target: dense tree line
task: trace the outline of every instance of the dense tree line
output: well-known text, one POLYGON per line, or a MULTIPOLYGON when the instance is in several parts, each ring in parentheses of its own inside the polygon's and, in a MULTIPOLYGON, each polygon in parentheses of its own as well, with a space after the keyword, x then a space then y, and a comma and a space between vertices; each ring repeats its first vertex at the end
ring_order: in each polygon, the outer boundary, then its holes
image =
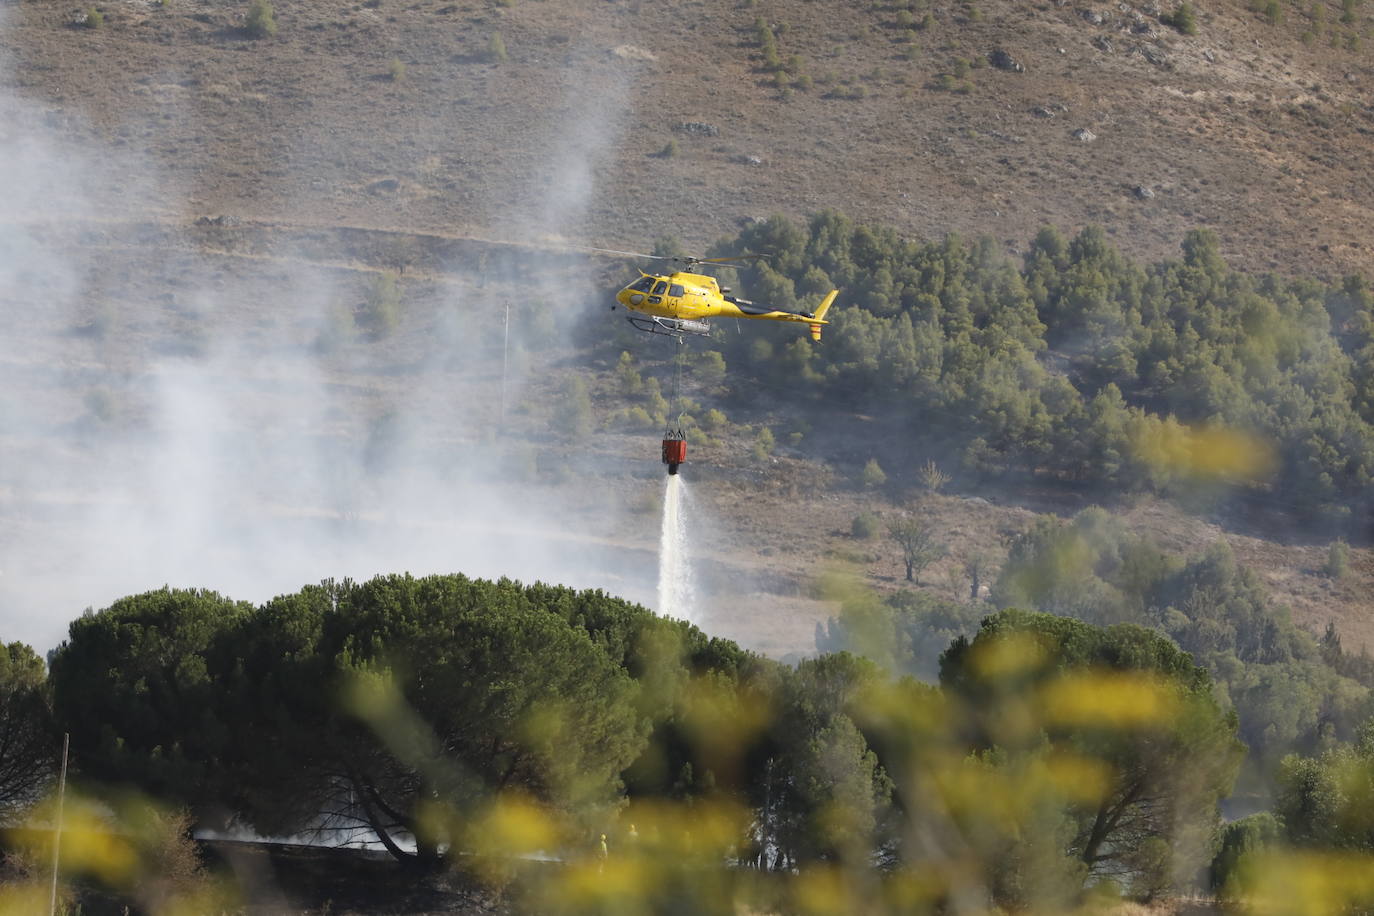
MULTIPOLYGON (((874 877, 933 867, 982 874, 970 887, 936 889, 934 900, 975 892, 1010 903, 1076 899, 1092 876, 1111 875, 1143 893, 1196 884, 1234 768, 1236 725, 1212 699, 1210 677, 1164 637, 1137 627, 1101 628, 1049 615, 1010 611, 987 618, 972 640, 960 636, 937 660, 941 687, 892 676, 871 661, 841 651, 786 667, 602 593, 453 576, 327 582, 253 606, 206 591, 165 589, 129 597, 72 622, 68 639, 53 652, 47 681, 37 660, 16 649, 6 682, 42 688, 39 707, 6 710, 7 728, 22 722, 51 747, 55 723, 71 733, 73 763, 83 786, 144 793, 190 810, 200 825, 240 824, 266 835, 313 834, 327 842, 374 836, 404 862, 435 865, 488 843, 493 813, 513 799, 562 825, 550 842, 574 851, 642 809, 646 818, 667 803, 695 813, 681 831, 720 837, 718 852, 744 870, 783 875, 824 863, 874 877), (1143 697, 1170 716, 1114 718, 1109 709, 1062 715, 1063 697, 1107 689, 1143 697), (1051 773, 1070 757, 1100 776, 1089 791, 1068 791, 1051 773), (1004 791, 1034 773, 1033 790, 986 811, 965 790, 1004 791), (1035 726, 1009 730, 1006 703, 1028 701, 1035 726), (1139 857, 1137 849, 1186 846, 1187 860, 1139 857), (710 811, 723 811, 728 831, 710 833, 710 811), (989 666, 982 659, 1010 654, 1022 662, 989 666)), ((51 772, 50 751, 31 757, 30 773, 51 772)))
POLYGON ((1262 779, 1286 753, 1314 753, 1336 742, 1353 740, 1360 726, 1374 714, 1374 663, 1368 655, 1345 653, 1333 623, 1320 639, 1294 625, 1287 607, 1272 600, 1254 572, 1238 564, 1224 541, 1193 557, 1169 554, 1101 509, 1091 508, 1066 521, 1043 515, 1012 541, 986 601, 958 602, 907 589, 883 599, 868 594, 850 597, 839 616, 816 630, 818 650, 858 652, 895 671, 934 681, 940 651, 954 638, 973 635, 981 618, 996 607, 1022 607, 1103 626, 1125 623, 1146 627, 1172 640, 1211 673, 1221 700, 1238 714, 1241 735, 1252 755, 1252 775, 1262 779))
POLYGON ((441 848, 462 842, 461 811, 470 816, 502 791, 520 789, 545 803, 590 816, 616 800, 623 772, 640 753, 651 728, 666 721, 670 692, 664 684, 695 659, 732 671, 743 662, 738 649, 678 628, 674 635, 689 641, 683 658, 642 657, 656 646, 655 632, 671 626, 641 609, 596 593, 449 577, 392 576, 366 582, 326 582, 253 608, 207 592, 164 590, 128 598, 76 621, 51 662, 56 715, 73 733, 73 747, 87 777, 112 784, 126 782, 190 806, 206 819, 239 821, 266 835, 318 834, 340 837, 365 829, 400 858, 437 861, 441 848), (435 798, 456 816, 432 817, 435 798), (414 852, 400 849, 398 835, 414 839, 414 852), (652 669, 650 681, 631 677, 652 669))
MULTIPOLYGON (((1107 883, 1146 898, 1182 889, 1239 886, 1258 854, 1295 847, 1365 850, 1370 723, 1274 763, 1280 789, 1274 816, 1222 826, 1217 805, 1230 793, 1244 749, 1246 707, 1234 702, 1239 682, 1218 680, 1161 628, 1135 624, 1126 582, 1138 581, 1193 610, 1200 589, 1219 610, 1208 651, 1263 666, 1322 660, 1316 641, 1298 634, 1228 559, 1216 552, 1186 562, 1152 553, 1090 512, 1069 526, 1034 528, 997 581, 996 591, 1039 603, 1061 600, 1082 617, 1063 563, 1087 564, 1075 574, 1098 598, 1096 620, 927 599, 913 593, 855 604, 872 626, 874 661, 841 650, 785 667, 600 592, 443 576, 327 582, 253 606, 205 591, 164 589, 130 597, 73 622, 45 680, 41 660, 13 646, 0 688, 29 700, 4 706, 5 733, 36 736, 26 772, 37 774, 8 815, 41 792, 58 729, 70 730, 77 781, 114 799, 134 790, 187 809, 200 825, 240 824, 265 834, 313 834, 324 843, 376 837, 400 860, 417 865, 457 864, 489 879, 496 850, 558 850, 579 893, 579 855, 594 863, 599 832, 646 876, 642 884, 592 879, 599 890, 584 899, 546 872, 524 888, 541 912, 601 912, 604 893, 641 912, 708 911, 741 892, 741 875, 846 874, 852 905, 913 913, 926 904, 895 904, 918 883, 929 910, 972 905, 1064 911, 1107 883), (1063 538, 1087 533, 1100 549, 1085 561, 1063 538), (1032 556, 1057 558, 1041 572, 1028 574, 1032 556)), ((839 642, 860 631, 850 615, 819 635, 839 642)))
POLYGON ((1334 285, 1233 271, 1219 254, 1217 236, 1206 230, 1192 231, 1183 239, 1181 260, 1139 265, 1115 250, 1101 230, 1090 226, 1071 239, 1047 227, 1016 261, 990 238, 918 242, 823 211, 801 226, 779 217, 751 225, 715 248, 717 253, 748 251, 772 253, 736 279, 751 298, 787 308, 803 308, 833 286, 843 293, 822 347, 769 327, 735 335, 723 328, 716 337, 738 391, 770 384, 775 397, 828 396, 908 415, 910 434, 929 454, 955 456, 967 471, 982 474, 1037 473, 1120 491, 1190 492, 1201 483, 1237 484, 1299 516, 1356 519, 1374 500, 1374 293, 1359 276, 1334 285))

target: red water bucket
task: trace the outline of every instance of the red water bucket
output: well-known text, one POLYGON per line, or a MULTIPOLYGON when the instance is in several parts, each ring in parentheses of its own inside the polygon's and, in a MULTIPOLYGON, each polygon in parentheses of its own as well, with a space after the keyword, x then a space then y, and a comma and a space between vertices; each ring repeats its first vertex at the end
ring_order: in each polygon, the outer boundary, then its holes
POLYGON ((662 460, 668 467, 669 474, 676 474, 680 465, 685 462, 686 454, 686 441, 679 439, 663 439, 662 444, 662 460))

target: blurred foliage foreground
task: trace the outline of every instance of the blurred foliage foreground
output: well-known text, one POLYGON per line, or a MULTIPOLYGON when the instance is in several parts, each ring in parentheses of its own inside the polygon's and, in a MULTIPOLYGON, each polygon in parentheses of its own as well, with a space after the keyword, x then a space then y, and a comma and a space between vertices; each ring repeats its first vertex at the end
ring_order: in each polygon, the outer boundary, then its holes
MULTIPOLYGON (((973 639, 957 638, 940 658, 939 686, 888 675, 870 661, 837 652, 787 668, 602 593, 450 576, 320 584, 254 607, 201 591, 157 590, 75 620, 44 681, 6 679, 6 732, 27 709, 26 728, 72 734, 73 782, 63 809, 62 900, 72 903, 71 881, 100 884, 149 913, 239 912, 252 889, 201 864, 190 830, 229 826, 332 843, 380 842, 405 866, 431 876, 455 871, 503 896, 510 910, 546 913, 951 913, 1095 911, 1182 892, 1202 892, 1263 913, 1333 913, 1374 904, 1374 865, 1358 843, 1374 836, 1374 746, 1310 765, 1298 804, 1326 805, 1335 835, 1292 843, 1271 814, 1221 827, 1216 803, 1229 792, 1243 752, 1234 715, 1219 706, 1209 674, 1163 635, 1126 623, 1103 628, 1077 620, 1009 609, 986 618, 973 639), (51 700, 46 720, 13 698, 38 690, 51 700)), ((13 803, 6 870, 0 913, 46 912, 54 809, 31 791, 13 803)))

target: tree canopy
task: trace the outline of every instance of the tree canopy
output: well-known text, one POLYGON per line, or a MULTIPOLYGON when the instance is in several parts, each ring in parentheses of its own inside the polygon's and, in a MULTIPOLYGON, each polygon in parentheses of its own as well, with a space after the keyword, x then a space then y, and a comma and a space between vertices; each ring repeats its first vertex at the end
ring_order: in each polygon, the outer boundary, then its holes
POLYGON ((751 298, 790 309, 834 286, 843 290, 823 347, 810 347, 773 327, 717 341, 733 374, 757 383, 786 382, 782 397, 838 396, 905 419, 907 435, 928 454, 945 456, 978 474, 1048 474, 1117 492, 1150 491, 1191 497, 1231 489, 1306 520, 1354 521, 1374 497, 1374 291, 1358 276, 1337 285, 1240 272, 1226 265, 1213 232, 1198 229, 1184 236, 1178 259, 1142 266, 1119 253, 1101 229, 1089 226, 1071 238, 1046 227, 1014 259, 989 237, 920 242, 825 211, 799 225, 781 216, 752 224, 715 247, 715 252, 764 251, 772 256, 741 272, 740 283, 751 298))
POLYGON ((1099 628, 1068 618, 1008 609, 985 619, 973 640, 958 637, 941 659, 940 684, 965 703, 974 746, 999 747, 1011 753, 1042 753, 1045 740, 1054 754, 1072 754, 1099 782, 1069 807, 1075 828, 1068 848, 1093 873, 1125 877, 1147 895, 1157 888, 1188 886, 1200 881, 1199 863, 1206 860, 1219 817, 1217 801, 1229 794, 1243 753, 1234 713, 1224 713, 1213 695, 1210 675, 1167 638, 1129 623, 1099 628))
MULTIPOLYGON (((439 845, 455 843, 464 819, 499 792, 518 789, 543 803, 584 814, 617 802, 621 773, 643 749, 656 711, 642 706, 640 687, 631 675, 653 630, 675 626, 601 593, 445 576, 388 576, 365 583, 327 582, 252 608, 206 592, 165 590, 130 598, 76 621, 54 660, 54 681, 62 715, 96 737, 82 745, 83 768, 94 779, 135 782, 150 791, 240 818, 265 833, 368 828, 403 857, 397 837, 415 840, 420 857, 437 857, 439 845)), ((682 665, 738 664, 741 657, 691 631, 682 665)))
POLYGON ((59 738, 52 714, 47 676, 43 662, 29 646, 14 642, 0 646, 0 824, 9 825, 37 799, 53 777, 59 738))

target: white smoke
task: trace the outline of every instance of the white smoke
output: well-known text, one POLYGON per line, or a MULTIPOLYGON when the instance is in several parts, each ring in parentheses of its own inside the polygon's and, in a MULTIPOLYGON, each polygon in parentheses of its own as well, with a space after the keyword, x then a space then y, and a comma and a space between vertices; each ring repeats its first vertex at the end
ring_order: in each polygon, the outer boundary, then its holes
MULTIPOLYGON (((168 187, 151 163, 130 161, 113 148, 76 143, 69 112, 55 119, 43 104, 0 90, 0 311, 0 638, 51 648, 82 609, 163 585, 210 588, 254 603, 326 577, 366 577, 383 572, 459 572, 600 587, 643 601, 653 594, 652 554, 629 555, 606 536, 618 528, 595 480, 573 479, 561 489, 545 483, 542 443, 502 440, 497 425, 502 307, 518 294, 508 399, 514 408, 541 392, 536 352, 552 335, 537 311, 559 309, 554 331, 585 317, 596 293, 585 266, 563 264, 546 272, 511 260, 508 267, 447 278, 401 279, 440 307, 432 314, 411 314, 393 339, 320 349, 321 330, 356 305, 369 275, 303 261, 287 250, 265 259, 197 252, 185 222, 157 209, 168 187)), ((492 220, 494 238, 539 240, 580 231, 632 96, 626 79, 570 79, 568 118, 552 132, 536 172, 548 178, 538 223, 492 220)))

